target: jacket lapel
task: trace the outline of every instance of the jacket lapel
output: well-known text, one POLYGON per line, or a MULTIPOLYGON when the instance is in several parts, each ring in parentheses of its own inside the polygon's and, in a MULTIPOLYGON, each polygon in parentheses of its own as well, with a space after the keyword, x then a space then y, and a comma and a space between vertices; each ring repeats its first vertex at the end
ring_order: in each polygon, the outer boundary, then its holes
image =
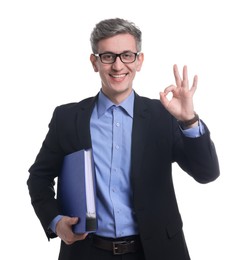
POLYGON ((132 166, 132 184, 135 188, 134 184, 135 178, 137 178, 141 171, 141 168, 143 157, 145 142, 150 123, 150 112, 144 99, 136 94, 135 96, 134 111, 133 125, 132 132, 132 156, 131 160, 132 166))
POLYGON ((81 101, 79 110, 77 114, 77 134, 81 148, 82 149, 88 149, 92 147, 91 137, 90 128, 90 121, 91 115, 95 105, 96 99, 97 101, 97 96, 95 97, 89 98, 82 101, 81 101))

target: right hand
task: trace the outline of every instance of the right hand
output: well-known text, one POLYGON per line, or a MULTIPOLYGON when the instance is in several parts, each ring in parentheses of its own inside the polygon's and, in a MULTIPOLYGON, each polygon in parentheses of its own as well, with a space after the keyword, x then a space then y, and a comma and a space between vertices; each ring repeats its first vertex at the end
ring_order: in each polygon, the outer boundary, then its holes
POLYGON ((77 217, 71 217, 63 216, 58 222, 56 226, 56 234, 66 243, 64 244, 70 245, 79 240, 84 240, 88 234, 87 233, 81 234, 75 234, 72 230, 72 226, 76 224, 79 220, 79 218, 77 217))

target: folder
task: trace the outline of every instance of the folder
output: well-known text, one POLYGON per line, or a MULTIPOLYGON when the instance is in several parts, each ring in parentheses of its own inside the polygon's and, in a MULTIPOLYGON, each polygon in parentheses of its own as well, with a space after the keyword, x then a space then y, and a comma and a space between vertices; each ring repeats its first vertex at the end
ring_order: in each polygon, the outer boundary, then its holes
POLYGON ((76 152, 69 154, 64 157, 62 168, 60 174, 58 178, 57 195, 58 202, 61 210, 61 214, 66 216, 75 217, 79 217, 79 222, 73 226, 73 231, 78 234, 85 233, 95 232, 97 228, 96 205, 96 197, 95 174, 95 170, 92 149, 86 150, 80 150, 76 152))

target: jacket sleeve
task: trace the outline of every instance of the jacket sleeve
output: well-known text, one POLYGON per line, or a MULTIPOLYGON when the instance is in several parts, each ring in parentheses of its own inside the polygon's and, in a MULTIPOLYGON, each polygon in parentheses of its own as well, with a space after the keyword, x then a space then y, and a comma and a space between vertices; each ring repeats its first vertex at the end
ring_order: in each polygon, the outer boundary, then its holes
POLYGON ((59 145, 58 139, 57 128, 56 116, 57 112, 57 107, 53 114, 53 116, 49 125, 49 130, 34 163, 29 170, 29 177, 27 181, 29 192, 31 198, 31 202, 34 208, 35 212, 41 223, 47 236, 50 238, 57 236, 49 230, 48 227, 51 221, 59 214, 58 205, 55 196, 55 179, 59 173, 63 158, 63 154, 62 150, 59 145))
POLYGON ((215 146, 210 136, 210 132, 206 125, 202 122, 205 129, 205 133, 199 137, 195 138, 186 137, 179 129, 179 127, 176 122, 175 130, 177 127, 176 134, 176 139, 174 153, 175 160, 183 170, 187 172, 191 176, 199 183, 207 183, 213 181, 219 177, 220 173, 219 164, 215 146))

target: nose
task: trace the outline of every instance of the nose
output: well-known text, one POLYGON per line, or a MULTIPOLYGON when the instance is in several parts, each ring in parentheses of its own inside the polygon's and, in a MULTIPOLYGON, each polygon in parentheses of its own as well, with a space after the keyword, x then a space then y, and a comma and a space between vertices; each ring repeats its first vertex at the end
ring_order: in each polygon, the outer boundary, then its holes
POLYGON ((115 59, 115 61, 112 65, 112 68, 116 70, 120 70, 124 65, 124 64, 121 60, 119 56, 118 55, 115 59))

